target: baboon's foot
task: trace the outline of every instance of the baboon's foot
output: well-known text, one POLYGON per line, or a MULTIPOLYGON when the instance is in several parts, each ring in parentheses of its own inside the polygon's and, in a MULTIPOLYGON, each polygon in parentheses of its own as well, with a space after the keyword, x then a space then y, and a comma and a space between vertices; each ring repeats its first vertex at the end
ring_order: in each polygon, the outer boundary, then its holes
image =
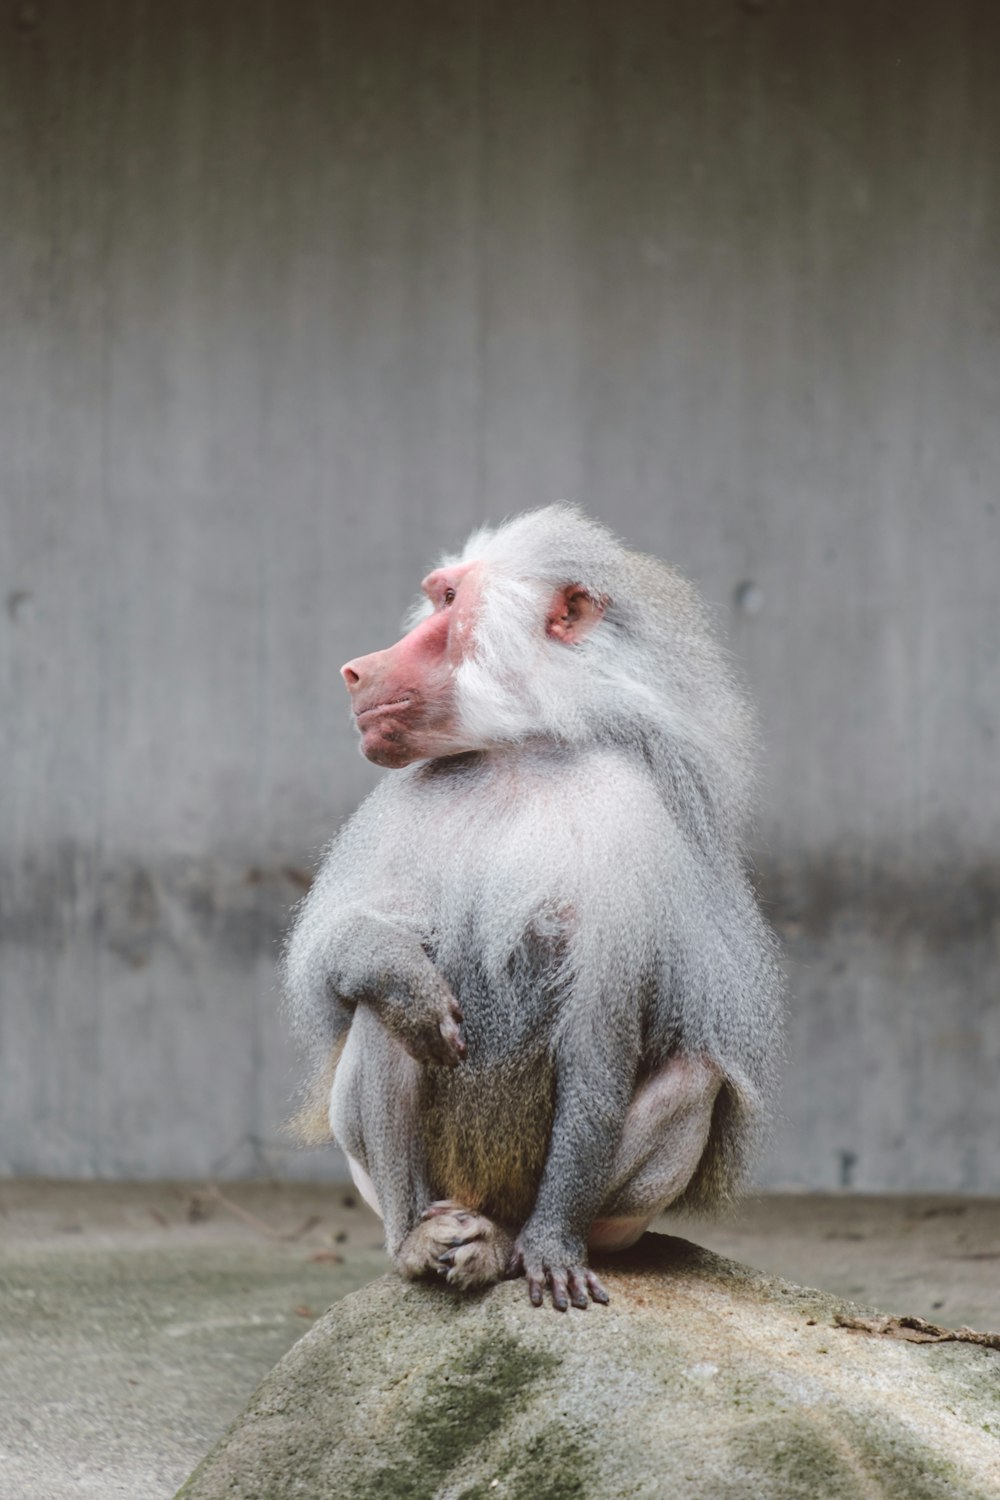
POLYGON ((395 1258, 397 1268, 409 1280, 432 1274, 444 1278, 450 1285, 463 1290, 491 1284, 505 1277, 513 1246, 513 1236, 495 1221, 452 1200, 442 1200, 431 1205, 404 1240, 395 1258))

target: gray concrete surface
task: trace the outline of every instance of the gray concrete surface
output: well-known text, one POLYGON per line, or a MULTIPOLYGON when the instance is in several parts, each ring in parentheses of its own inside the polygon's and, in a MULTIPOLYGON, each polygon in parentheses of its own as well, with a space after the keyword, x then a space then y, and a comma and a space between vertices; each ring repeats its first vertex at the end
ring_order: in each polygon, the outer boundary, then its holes
MULTIPOLYGON (((345 1193, 306 1185, 235 1184, 219 1190, 202 1186, 10 1182, 0 1184, 0 1500, 164 1499, 171 1495, 240 1411, 260 1379, 327 1305, 385 1270, 378 1223, 364 1207, 345 1205, 345 1193)), ((782 1195, 748 1202, 737 1216, 714 1223, 666 1218, 658 1226, 766 1271, 900 1314, 913 1313, 947 1325, 1000 1330, 1000 1199, 782 1195)))
POLYGON ((0 19, 0 299, 0 1173, 81 1176, 323 1174, 325 1161, 290 1154, 277 1133, 292 1081, 274 993, 274 948, 318 848, 374 777, 356 754, 336 669, 344 658, 389 640, 424 565, 478 520, 566 494, 696 577, 715 604, 762 707, 769 786, 757 856, 773 913, 788 942, 794 1002, 785 1119, 765 1179, 795 1186, 1000 1191, 997 731, 1000 726, 1000 172, 999 9, 987 0, 845 0, 836 6, 703 0, 332 5, 323 0, 47 1, 9 6, 0 19))

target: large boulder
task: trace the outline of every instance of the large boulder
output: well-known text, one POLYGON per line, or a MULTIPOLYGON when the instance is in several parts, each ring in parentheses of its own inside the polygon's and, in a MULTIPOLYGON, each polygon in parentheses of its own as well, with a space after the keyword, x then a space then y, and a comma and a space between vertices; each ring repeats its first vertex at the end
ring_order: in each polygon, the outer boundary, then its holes
POLYGON ((385 1277, 332 1307, 266 1378, 243 1415, 179 1493, 186 1500, 527 1500, 755 1500, 857 1500, 861 1497, 984 1500, 1000 1496, 1000 1352, 984 1343, 941 1340, 940 1333, 876 1317, 833 1297, 770 1278, 678 1239, 650 1235, 602 1271, 612 1304, 564 1314, 530 1307, 523 1281, 503 1284, 475 1297, 385 1277))

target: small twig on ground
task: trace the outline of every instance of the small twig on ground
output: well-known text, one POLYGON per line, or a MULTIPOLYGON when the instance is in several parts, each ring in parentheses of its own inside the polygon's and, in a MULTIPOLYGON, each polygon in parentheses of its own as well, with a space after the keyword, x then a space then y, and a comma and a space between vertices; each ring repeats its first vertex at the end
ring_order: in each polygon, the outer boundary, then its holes
POLYGON ((955 1341, 975 1344, 992 1349, 1000 1350, 1000 1333, 979 1332, 963 1326, 955 1331, 932 1323, 913 1315, 898 1317, 885 1316, 866 1319, 836 1313, 834 1321, 837 1326, 849 1330, 887 1336, 907 1341, 921 1343, 955 1341))
POLYGON ((302 1237, 322 1222, 320 1216, 310 1215, 295 1229, 289 1232, 280 1231, 269 1224, 225 1195, 216 1183, 210 1183, 205 1186, 208 1195, 256 1230, 271 1239, 286 1242, 293 1242, 302 1237))

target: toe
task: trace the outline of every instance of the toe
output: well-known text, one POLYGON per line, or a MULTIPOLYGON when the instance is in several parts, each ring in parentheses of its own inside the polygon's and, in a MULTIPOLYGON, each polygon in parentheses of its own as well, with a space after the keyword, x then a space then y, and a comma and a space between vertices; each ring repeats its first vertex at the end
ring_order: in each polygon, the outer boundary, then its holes
POLYGON ((567 1281, 571 1304, 578 1309, 584 1310, 589 1307, 589 1296, 584 1274, 579 1271, 571 1271, 569 1275, 567 1281))
POLYGON ((591 1298, 596 1302, 606 1306, 610 1302, 610 1297, 597 1275, 588 1269, 584 1274, 591 1298))
POLYGON ((550 1283, 553 1306, 560 1311, 568 1310, 569 1302, 567 1284, 565 1275, 559 1272, 550 1272, 550 1283))

